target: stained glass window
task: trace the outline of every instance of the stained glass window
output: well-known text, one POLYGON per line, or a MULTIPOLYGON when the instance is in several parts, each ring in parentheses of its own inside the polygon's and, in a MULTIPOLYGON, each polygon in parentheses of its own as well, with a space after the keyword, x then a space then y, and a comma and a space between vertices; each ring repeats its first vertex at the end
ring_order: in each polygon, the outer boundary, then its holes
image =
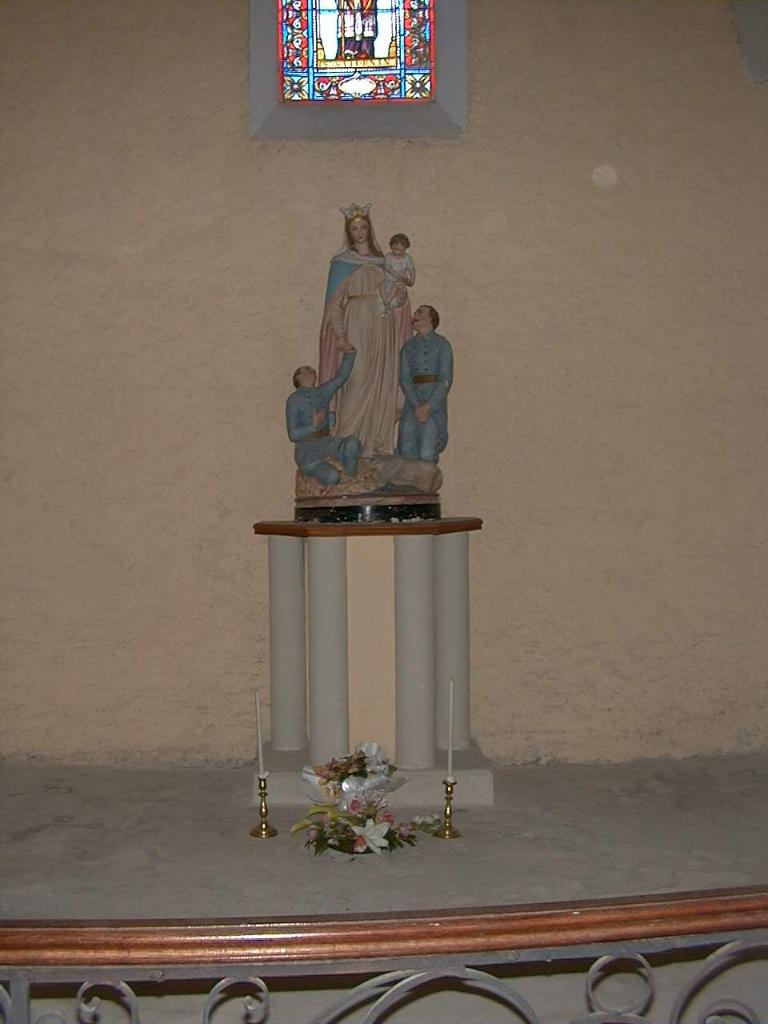
POLYGON ((278 0, 280 92, 283 101, 292 103, 340 101, 358 104, 376 102, 403 104, 419 103, 432 100, 434 89, 434 0, 278 0))

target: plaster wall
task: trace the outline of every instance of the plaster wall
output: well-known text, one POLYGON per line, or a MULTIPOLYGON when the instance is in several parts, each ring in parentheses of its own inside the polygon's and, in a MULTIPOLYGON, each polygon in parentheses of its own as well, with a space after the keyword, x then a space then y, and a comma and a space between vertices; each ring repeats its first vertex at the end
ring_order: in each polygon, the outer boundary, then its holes
POLYGON ((473 729, 485 753, 502 762, 616 760, 764 749, 768 746, 765 513, 768 88, 746 80, 728 5, 722 1, 470 0, 470 127, 462 140, 258 142, 248 137, 248 6, 245 0, 5 0, 0 9, 4 86, 2 169, 4 310, 3 421, 5 651, 0 756, 100 763, 242 761, 254 757, 254 687, 268 685, 266 543, 250 533, 253 520, 291 518, 293 472, 282 412, 294 367, 314 358, 328 259, 341 243, 341 204, 373 198, 377 233, 408 230, 419 277, 413 297, 439 307, 457 359, 443 497, 444 513, 483 516, 486 528, 471 540, 473 729))

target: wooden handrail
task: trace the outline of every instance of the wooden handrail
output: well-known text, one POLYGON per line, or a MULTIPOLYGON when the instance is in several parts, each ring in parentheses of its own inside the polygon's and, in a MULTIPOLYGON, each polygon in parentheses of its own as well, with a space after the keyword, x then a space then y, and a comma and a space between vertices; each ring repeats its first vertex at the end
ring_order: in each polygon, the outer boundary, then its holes
POLYGON ((273 963, 395 958, 518 950, 768 928, 768 887, 750 887, 674 894, 456 910, 294 918, 176 920, 0 921, 0 964, 8 966, 81 966, 273 963))

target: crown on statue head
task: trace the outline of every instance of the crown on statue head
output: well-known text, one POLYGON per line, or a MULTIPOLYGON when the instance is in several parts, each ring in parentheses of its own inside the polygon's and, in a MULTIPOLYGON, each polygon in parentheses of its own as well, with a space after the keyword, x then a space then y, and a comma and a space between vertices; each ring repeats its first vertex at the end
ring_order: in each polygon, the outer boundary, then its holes
POLYGON ((358 217, 362 217, 368 219, 372 203, 370 202, 361 205, 354 203, 348 207, 342 207, 340 211, 344 214, 346 222, 349 222, 358 217))

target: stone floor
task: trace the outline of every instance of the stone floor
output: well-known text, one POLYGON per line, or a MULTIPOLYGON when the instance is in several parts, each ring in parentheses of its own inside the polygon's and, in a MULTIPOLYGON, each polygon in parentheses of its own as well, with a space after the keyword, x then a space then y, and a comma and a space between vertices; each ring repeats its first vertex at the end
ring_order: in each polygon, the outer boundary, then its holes
MULTIPOLYGON (((301 809, 272 805, 269 819, 280 831, 274 840, 254 840, 248 834, 258 815, 251 803, 253 769, 129 769, 0 765, 0 808, 4 832, 0 849, 0 918, 253 917, 508 904, 762 884, 768 880, 768 755, 585 766, 549 765, 495 770, 496 805, 484 808, 464 808, 457 789, 455 822, 463 837, 449 843, 422 836, 416 848, 343 860, 312 856, 289 831, 301 809)), ((440 793, 424 811, 438 810, 440 793)))

